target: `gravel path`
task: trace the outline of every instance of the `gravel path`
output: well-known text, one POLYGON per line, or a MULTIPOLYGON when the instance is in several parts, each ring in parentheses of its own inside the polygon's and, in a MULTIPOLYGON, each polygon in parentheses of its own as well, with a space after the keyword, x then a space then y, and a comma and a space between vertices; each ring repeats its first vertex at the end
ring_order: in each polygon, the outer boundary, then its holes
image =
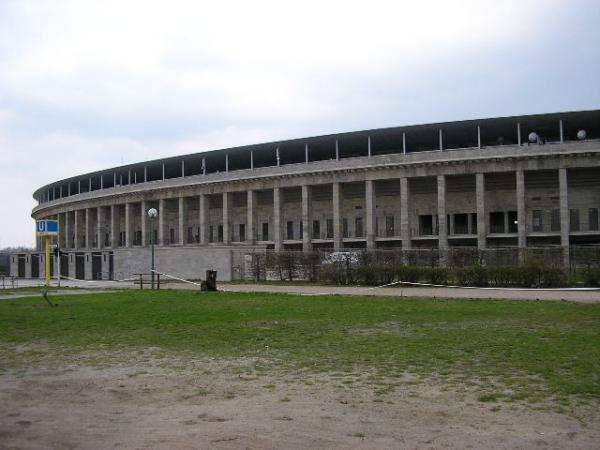
POLYGON ((414 297, 425 298, 480 298, 518 300, 534 300, 567 301, 582 303, 600 303, 600 290, 586 291, 522 290, 488 289, 475 288, 473 289, 455 288, 417 287, 398 287, 376 288, 337 286, 290 286, 263 284, 220 284, 219 289, 228 292, 269 292, 308 295, 359 295, 382 296, 414 297))

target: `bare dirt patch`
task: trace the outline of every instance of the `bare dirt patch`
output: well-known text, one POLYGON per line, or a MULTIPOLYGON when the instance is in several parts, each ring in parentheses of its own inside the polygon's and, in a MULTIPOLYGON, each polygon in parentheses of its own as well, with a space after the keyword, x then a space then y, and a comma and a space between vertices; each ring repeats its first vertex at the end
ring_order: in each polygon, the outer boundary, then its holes
MULTIPOLYGON (((130 449, 253 449, 416 448, 475 448, 500 449, 531 448, 592 449, 600 442, 600 415, 592 408, 567 415, 517 404, 478 401, 476 394, 433 382, 409 378, 392 390, 379 392, 360 380, 360 374, 265 374, 252 371, 252 360, 212 360, 191 362, 186 369, 174 369, 162 361, 150 360, 136 361, 134 357, 130 363, 102 368, 75 366, 56 368, 41 366, 23 371, 9 370, 0 375, 0 449, 130 449)), ((185 361, 178 361, 178 367, 185 366, 185 361)))

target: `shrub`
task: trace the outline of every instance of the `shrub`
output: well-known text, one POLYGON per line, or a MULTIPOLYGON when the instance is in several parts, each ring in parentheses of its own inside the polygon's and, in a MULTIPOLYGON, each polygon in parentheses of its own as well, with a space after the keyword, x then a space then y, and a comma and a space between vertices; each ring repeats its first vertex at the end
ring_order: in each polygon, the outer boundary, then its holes
POLYGON ((478 265, 474 266, 459 268, 454 271, 454 277, 457 284, 461 286, 477 286, 484 287, 488 285, 488 268, 478 265))
POLYGON ((497 287, 515 287, 521 285, 521 277, 520 268, 515 266, 492 266, 487 268, 488 280, 488 284, 497 287))
POLYGON ((584 273, 584 284, 587 286, 596 287, 600 287, 600 268, 587 268, 584 273))
POLYGON ((393 266, 378 264, 370 264, 366 265, 363 265, 357 268, 355 272, 355 276, 357 280, 361 284, 372 286, 379 286, 393 282, 395 277, 395 271, 393 266))
POLYGON ((439 267, 434 267, 430 268, 422 268, 422 277, 423 281, 433 284, 447 284, 448 278, 449 273, 447 269, 439 267))
POLYGON ((396 269, 396 275, 397 279, 401 281, 412 282, 419 282, 421 275, 421 268, 413 266, 398 266, 396 269))

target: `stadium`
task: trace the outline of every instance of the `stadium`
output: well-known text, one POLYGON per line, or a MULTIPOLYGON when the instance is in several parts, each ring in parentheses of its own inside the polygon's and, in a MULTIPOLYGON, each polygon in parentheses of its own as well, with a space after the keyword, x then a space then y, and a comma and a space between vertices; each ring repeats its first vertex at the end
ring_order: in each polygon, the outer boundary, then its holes
MULTIPOLYGON (((252 255, 291 251, 329 255, 333 252, 387 251, 405 255, 436 254, 436 264, 442 264, 453 251, 485 255, 521 255, 529 249, 548 249, 562 267, 572 264, 574 248, 595 248, 600 242, 600 110, 594 110, 415 125, 345 133, 228 148, 132 164, 71 177, 39 188, 33 195, 38 204, 31 213, 34 219, 58 219, 60 227, 61 273, 67 277, 82 279, 118 279, 149 272, 151 245, 155 244, 156 267, 181 278, 200 279, 208 268, 217 270, 222 281, 251 277, 252 255), (147 215, 150 207, 159 211, 155 220, 147 215)), ((10 254, 11 275, 30 278, 44 277, 44 254, 39 239, 35 251, 10 254)), ((58 266, 53 255, 51 263, 53 274, 58 266)))

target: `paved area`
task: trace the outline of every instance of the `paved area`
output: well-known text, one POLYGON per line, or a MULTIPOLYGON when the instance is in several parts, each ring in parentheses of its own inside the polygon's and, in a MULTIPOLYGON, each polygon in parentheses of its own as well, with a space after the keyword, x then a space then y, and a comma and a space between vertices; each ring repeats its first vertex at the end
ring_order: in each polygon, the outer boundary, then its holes
MULTIPOLYGON (((480 298, 518 300, 570 301, 581 303, 600 303, 600 289, 594 290, 545 290, 523 289, 446 288, 436 287, 391 287, 381 288, 346 286, 283 285, 247 283, 248 284, 220 283, 218 289, 227 292, 259 292, 282 293, 305 295, 350 295, 373 296, 387 296, 429 298, 480 298)), ((61 295, 68 292, 67 296, 81 293, 98 293, 105 292, 109 289, 139 289, 139 286, 131 282, 69 280, 61 283, 62 287, 85 288, 85 291, 60 291, 61 295)), ((169 282, 160 287, 164 289, 199 289, 197 285, 182 283, 173 283, 169 282)), ((38 280, 30 280, 20 279, 18 287, 38 287, 44 284, 38 280)), ((17 298, 16 296, 30 296, 33 294, 16 292, 4 295, 0 288, 0 298, 17 298)), ((52 286, 57 285, 54 280, 52 286)))
POLYGON ((398 287, 376 288, 336 286, 290 286, 262 284, 221 284, 218 289, 229 292, 268 292, 287 293, 307 295, 362 295, 430 298, 485 298, 496 299, 570 301, 582 303, 600 303, 600 290, 588 291, 568 291, 532 290, 480 289, 417 287, 398 287))

